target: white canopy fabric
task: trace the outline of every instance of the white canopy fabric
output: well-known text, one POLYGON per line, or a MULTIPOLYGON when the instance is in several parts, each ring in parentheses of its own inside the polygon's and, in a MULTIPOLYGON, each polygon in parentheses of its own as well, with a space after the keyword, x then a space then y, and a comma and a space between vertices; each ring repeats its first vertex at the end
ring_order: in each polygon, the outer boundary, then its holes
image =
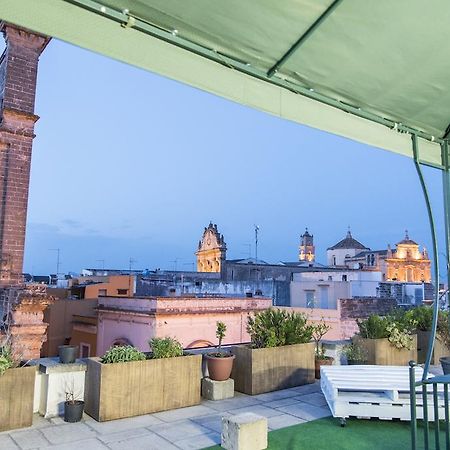
POLYGON ((441 167, 441 143, 446 137, 450 123, 450 26, 450 2, 446 0, 382 0, 372 1, 350 0, 189 0, 0 0, 0 18, 39 33, 46 34, 142 68, 183 82, 234 101, 280 117, 411 157, 411 132, 419 137, 420 160, 426 164, 441 167))

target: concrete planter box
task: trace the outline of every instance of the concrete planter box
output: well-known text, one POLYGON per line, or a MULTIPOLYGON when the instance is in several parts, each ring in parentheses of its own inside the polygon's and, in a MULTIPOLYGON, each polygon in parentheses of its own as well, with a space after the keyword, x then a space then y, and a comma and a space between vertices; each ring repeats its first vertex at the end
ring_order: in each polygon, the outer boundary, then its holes
POLYGON ((0 378, 0 431, 4 431, 19 428, 32 426, 35 381, 36 375, 36 367, 9 368, 0 378))
POLYGON ((368 356, 367 364, 384 365, 393 365, 402 366, 407 365, 412 360, 417 361, 417 335, 413 335, 413 345, 412 350, 402 349, 397 349, 389 342, 387 338, 377 339, 366 339, 362 338, 358 340, 365 348, 367 350, 368 356))
POLYGON ((232 348, 232 352, 236 357, 231 376, 235 383, 235 390, 251 395, 283 389, 315 382, 315 368, 314 343, 307 343, 271 348, 252 349, 247 346, 237 346, 232 348))
MULTIPOLYGON (((417 362, 421 364, 425 362, 427 352, 431 333, 430 331, 423 331, 417 330, 417 362)), ((437 338, 434 344, 434 348, 432 357, 431 362, 432 365, 440 365, 439 357, 450 356, 450 350, 437 338)))
POLYGON ((141 415, 199 404, 201 399, 200 393, 201 379, 201 354, 180 357, 157 359, 123 363, 102 364, 99 358, 90 358, 86 360, 87 364, 85 395, 85 412, 98 421, 105 421, 141 415))

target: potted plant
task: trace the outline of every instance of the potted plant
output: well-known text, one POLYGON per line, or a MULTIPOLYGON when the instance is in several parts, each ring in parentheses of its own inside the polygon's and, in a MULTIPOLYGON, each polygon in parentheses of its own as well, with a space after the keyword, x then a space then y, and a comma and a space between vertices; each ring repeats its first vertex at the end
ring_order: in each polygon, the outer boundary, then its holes
POLYGON ((84 401, 77 399, 77 396, 74 391, 74 382, 68 387, 66 387, 66 391, 65 393, 66 397, 66 401, 64 403, 64 421, 71 423, 80 422, 82 418, 84 409, 84 401))
POLYGON ((342 354, 346 357, 347 363, 349 365, 362 365, 367 364, 368 355, 366 350, 360 343, 358 339, 354 339, 350 344, 344 346, 342 350, 342 354))
POLYGON ((369 364, 388 365, 408 365, 409 361, 413 360, 417 360, 417 335, 413 333, 416 324, 407 317, 404 311, 399 310, 385 316, 373 315, 363 320, 357 320, 357 324, 359 328, 359 333, 360 343, 367 352, 369 364))
POLYGON ((78 352, 78 346, 70 345, 62 345, 58 347, 58 353, 60 360, 60 362, 64 364, 68 364, 75 363, 78 352))
POLYGON ((20 357, 12 355, 10 346, 6 344, 0 347, 0 432, 13 429, 28 427, 32 425, 33 413, 33 406, 36 371, 36 366, 23 366, 20 361, 20 357), (10 395, 13 391, 14 395, 10 395))
POLYGON ((252 395, 301 385, 314 382, 314 345, 312 341, 313 326, 308 324, 306 315, 283 309, 271 308, 248 317, 247 330, 251 338, 251 344, 232 347, 232 353, 236 356, 231 376, 235 383, 235 390, 252 395))
POLYGON ((332 365, 334 361, 334 357, 326 356, 325 354, 325 350, 321 341, 323 337, 331 328, 330 326, 325 323, 323 319, 317 324, 313 325, 313 329, 312 336, 315 342, 315 378, 320 380, 320 367, 323 365, 332 365))
POLYGON ((167 337, 150 339, 151 352, 146 354, 131 346, 123 346, 111 348, 100 358, 87 358, 87 365, 85 399, 85 412, 98 421, 103 421, 148 414, 155 412, 195 405, 200 403, 201 365, 202 355, 191 355, 184 353, 182 345, 174 339, 167 337))
POLYGON ((223 381, 228 380, 231 374, 235 356, 229 352, 222 351, 222 342, 227 328, 224 322, 218 321, 216 324, 216 336, 218 339, 218 347, 217 352, 207 353, 205 356, 207 363, 209 378, 216 381, 223 381))

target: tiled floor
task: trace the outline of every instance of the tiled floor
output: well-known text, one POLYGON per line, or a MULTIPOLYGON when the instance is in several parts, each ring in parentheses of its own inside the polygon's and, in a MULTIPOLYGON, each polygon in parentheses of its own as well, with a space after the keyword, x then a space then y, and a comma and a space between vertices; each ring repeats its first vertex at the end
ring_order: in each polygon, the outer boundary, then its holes
POLYGON ((235 398, 222 401, 203 401, 201 405, 147 415, 101 423, 97 422, 86 415, 81 423, 67 424, 59 418, 47 420, 35 415, 34 423, 31 428, 0 433, 0 450, 32 449, 91 450, 102 449, 133 450, 144 449, 148 450, 200 449, 220 443, 221 417, 233 414, 250 411, 268 418, 269 429, 273 430, 331 415, 320 389, 319 383, 290 389, 252 396, 236 393, 235 398))

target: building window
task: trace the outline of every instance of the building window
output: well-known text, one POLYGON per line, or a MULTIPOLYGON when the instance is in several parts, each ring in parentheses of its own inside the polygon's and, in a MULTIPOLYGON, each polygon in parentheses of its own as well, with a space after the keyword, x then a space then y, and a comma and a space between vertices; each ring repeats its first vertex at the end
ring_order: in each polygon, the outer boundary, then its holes
POLYGON ((86 358, 90 357, 90 344, 82 343, 80 343, 80 358, 86 358))
POLYGON ((128 289, 117 289, 117 294, 120 295, 128 295, 128 289))
POLYGON ((313 308, 315 307, 315 291, 305 291, 306 295, 306 307, 313 308))
POLYGON ((346 274, 342 275, 342 281, 348 281, 348 278, 346 274))
POLYGON ((336 266, 336 256, 333 255, 332 259, 333 261, 333 265, 336 266))
POLYGON ((100 296, 107 296, 107 289, 99 289, 98 294, 100 296))

